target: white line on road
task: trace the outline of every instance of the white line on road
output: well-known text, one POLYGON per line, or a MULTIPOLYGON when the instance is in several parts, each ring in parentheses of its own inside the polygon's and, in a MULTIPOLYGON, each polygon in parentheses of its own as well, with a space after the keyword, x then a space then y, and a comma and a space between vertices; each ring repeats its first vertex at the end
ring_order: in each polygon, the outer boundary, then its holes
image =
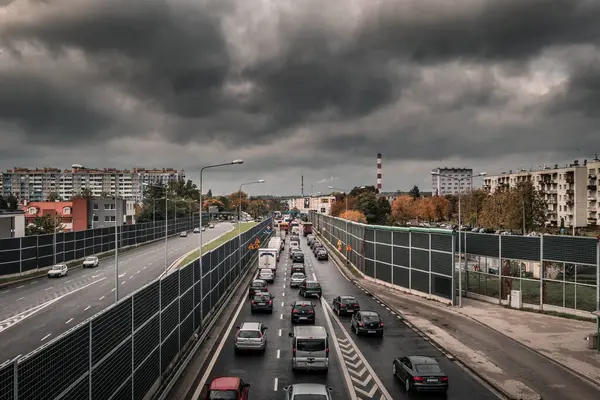
POLYGON ((68 280, 64 283, 68 283, 72 281, 72 278, 71 280, 68 280))
POLYGON ((117 289, 114 288, 110 290, 112 291, 110 292, 113 292, 117 289))
POLYGON ((11 290, 5 290, 7 291, 0 292, 0 294, 4 294, 9 292, 11 290))
POLYGON ((313 272, 312 276, 313 274, 313 278, 316 282, 317 278, 314 272, 313 272))
POLYGON ((123 281, 122 284, 125 284, 126 282, 127 281, 123 281))
POLYGON ((277 359, 280 359, 280 349, 278 349, 277 352, 277 359))
POLYGON ((18 299, 15 301, 19 301, 25 299, 25 297, 22 297, 18 299))
POLYGON ((22 286, 19 286, 15 289, 18 289, 24 287, 24 285, 20 285, 22 286))
POLYGON ((73 318, 71 318, 65 322, 65 324, 69 324, 72 320, 73 322, 73 318))
POLYGON ((90 306, 88 306, 83 310, 86 311, 92 307, 90 306))
POLYGON ((49 287, 49 288, 44 289, 47 291, 53 289, 53 287, 49 287))
POLYGON ((283 301, 282 303, 281 301, 281 305, 283 308, 285 303, 283 301))
POLYGON ((285 292, 284 293, 283 291, 282 296, 285 296, 285 292))
POLYGON ((274 378, 274 391, 277 391, 278 389, 278 378, 274 378))
POLYGON ((86 277, 90 274, 89 273, 84 275, 81 277, 86 277))
POLYGON ((45 336, 40 340, 43 341, 52 335, 50 334, 49 334, 45 336))
POLYGON ((33 284, 39 282, 37 280, 32 282, 29 284, 33 284))
POLYGON ((127 274, 125 273, 122 274, 117 276, 120 278, 121 278, 127 274))
POLYGON ((282 336, 282 329, 279 329, 278 332, 278 336, 282 336))
POLYGON ((286 285, 284 283, 283 287, 285 290, 286 285))
POLYGON ((99 299, 99 301, 103 300, 105 297, 106 296, 101 296, 99 299))

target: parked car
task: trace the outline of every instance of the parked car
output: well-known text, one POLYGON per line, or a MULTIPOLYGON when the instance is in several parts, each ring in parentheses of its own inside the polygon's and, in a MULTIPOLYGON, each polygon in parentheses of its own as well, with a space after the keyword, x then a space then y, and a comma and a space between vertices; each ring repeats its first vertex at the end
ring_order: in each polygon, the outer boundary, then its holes
POLYGON ((68 275, 68 268, 66 264, 62 263, 61 264, 57 264, 50 268, 47 273, 49 279, 50 278, 57 278, 68 275))
POLYGON ((215 228, 215 226, 212 222, 211 225, 210 223, 208 227, 212 229, 213 228, 215 228))
POLYGON ((261 279, 254 279, 249 288, 249 295, 252 296, 256 293, 259 292, 266 292, 268 291, 268 287, 267 282, 261 279))
POLYGON ((182 231, 179 236, 182 237, 187 237, 187 231, 182 231))
POLYGON ((300 383, 284 387, 283 389, 286 393, 286 400, 300 400, 304 399, 319 400, 333 400, 331 393, 333 389, 322 384, 312 383, 300 383))
POLYGON ((273 300, 274 296, 267 292, 257 292, 254 296, 251 302, 251 313, 260 312, 264 312, 273 313, 273 300))
POLYGON ((310 301, 297 301, 291 304, 292 308, 291 313, 291 323, 308 322, 314 324, 315 322, 315 308, 314 304, 310 301))
POLYGON ((300 287, 299 294, 305 297, 314 296, 321 297, 322 295, 322 289, 320 284, 316 281, 309 280, 305 280, 300 284, 299 289, 300 287))
POLYGON ((237 332, 235 337, 234 348, 236 352, 245 351, 260 351, 264 352, 266 350, 267 342, 267 327, 259 322, 244 322, 241 326, 237 327, 237 332))
POLYGON ((290 287, 293 288, 298 288, 302 282, 304 282, 306 278, 305 274, 301 272, 296 272, 292 274, 290 278, 290 287))
POLYGON ((98 257, 94 256, 88 256, 90 257, 86 257, 82 265, 83 268, 94 268, 99 266, 99 261, 98 257))
POLYGON ((274 281, 274 277, 273 270, 268 268, 263 268, 259 270, 258 279, 264 280, 268 283, 273 283, 274 281))
POLYGON ((226 377, 219 377, 213 378, 211 382, 204 385, 201 399, 204 400, 222 399, 237 400, 249 400, 250 385, 243 382, 242 378, 228 376, 226 377))
POLYGON ((426 392, 447 392, 449 385, 448 377, 441 368, 438 363, 434 358, 427 356, 413 356, 396 357, 393 362, 393 374, 395 378, 403 382, 407 391, 426 392))
POLYGON ((355 312, 351 320, 351 330, 356 333, 356 335, 366 334, 371 335, 383 336, 384 332, 384 324, 381 318, 378 313, 371 311, 360 311, 356 313, 355 312))
POLYGON ((323 261, 327 261, 328 259, 328 253, 326 249, 324 248, 322 248, 318 250, 316 256, 317 260, 323 261))
POLYGON ((353 296, 341 295, 343 296, 338 296, 333 299, 333 311, 336 312, 338 316, 352 314, 356 313, 360 311, 360 306, 357 300, 353 296))

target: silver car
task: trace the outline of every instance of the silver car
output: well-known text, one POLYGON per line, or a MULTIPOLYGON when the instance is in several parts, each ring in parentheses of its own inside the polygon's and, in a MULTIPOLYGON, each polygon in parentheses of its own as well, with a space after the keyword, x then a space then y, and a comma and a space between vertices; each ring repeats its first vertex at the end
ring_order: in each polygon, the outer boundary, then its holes
POLYGON ((274 277, 272 269, 264 268, 259 270, 258 279, 264 280, 265 281, 269 283, 273 283, 274 281, 274 277))
POLYGON ((50 278, 57 278, 68 275, 68 268, 66 264, 56 264, 50 269, 49 269, 47 274, 49 279, 50 278))
POLYGON ((306 276, 302 273, 293 273, 290 279, 290 287, 293 288, 298 288, 301 283, 306 279, 306 276))
POLYGON ((259 322, 245 322, 239 327, 237 329, 234 346, 236 352, 247 350, 252 351, 265 351, 267 344, 267 327, 259 322))
POLYGON ((83 262, 82 268, 91 268, 98 267, 99 263, 99 261, 98 257, 94 256, 89 256, 91 257, 86 257, 86 258, 83 262))
POLYGON ((286 393, 286 400, 310 399, 313 400, 333 400, 331 393, 333 389, 324 385, 320 384, 312 383, 298 383, 283 388, 286 393))
POLYGON ((187 237, 187 231, 183 231, 180 233, 180 237, 187 237))

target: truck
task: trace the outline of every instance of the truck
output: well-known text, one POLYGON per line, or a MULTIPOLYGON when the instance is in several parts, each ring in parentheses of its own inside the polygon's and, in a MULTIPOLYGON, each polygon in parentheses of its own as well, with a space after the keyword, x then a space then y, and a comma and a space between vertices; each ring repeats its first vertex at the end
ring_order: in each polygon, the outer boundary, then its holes
POLYGON ((258 269, 270 269, 273 271, 273 275, 277 275, 276 274, 277 259, 279 254, 279 248, 259 248, 258 251, 258 269))
POLYGON ((280 254, 283 249, 284 245, 280 237, 274 237, 269 240, 269 242, 266 248, 273 249, 279 249, 278 253, 277 254, 277 260, 279 260, 280 254))
POLYGON ((310 234, 312 234, 313 230, 312 231, 313 226, 312 223, 308 222, 306 222, 302 224, 303 230, 303 236, 305 237, 310 234))

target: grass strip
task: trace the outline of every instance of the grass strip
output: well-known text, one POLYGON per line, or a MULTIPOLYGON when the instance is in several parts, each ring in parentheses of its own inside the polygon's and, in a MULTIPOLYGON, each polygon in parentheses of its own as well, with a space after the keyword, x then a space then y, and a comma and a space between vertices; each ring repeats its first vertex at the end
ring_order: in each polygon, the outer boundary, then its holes
MULTIPOLYGON (((204 244, 202 250, 203 254, 213 250, 228 241, 238 236, 239 233, 238 229, 238 225, 231 231, 221 236, 215 240, 209 243, 204 244)), ((186 265, 190 263, 199 258, 199 254, 198 250, 195 250, 179 262, 178 266, 182 265, 186 265)), ((258 224, 255 222, 249 222, 247 223, 243 223, 241 227, 241 232, 243 233, 249 230, 258 224)))

